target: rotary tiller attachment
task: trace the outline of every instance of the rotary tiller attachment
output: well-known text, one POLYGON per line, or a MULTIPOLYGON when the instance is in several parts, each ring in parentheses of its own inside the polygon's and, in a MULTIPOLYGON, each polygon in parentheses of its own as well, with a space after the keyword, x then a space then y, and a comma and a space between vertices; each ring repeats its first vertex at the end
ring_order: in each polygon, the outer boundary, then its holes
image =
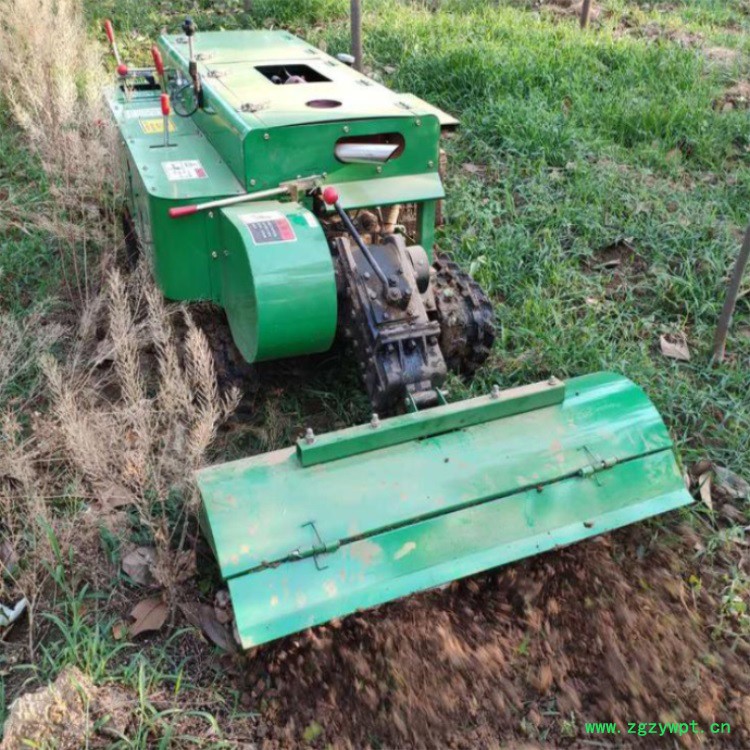
POLYGON ((620 375, 600 373, 563 381, 550 381, 382 420, 316 437, 309 433, 292 448, 208 468, 197 473, 208 534, 230 591, 242 644, 246 649, 339 617, 519 559, 570 544, 690 503, 663 421, 642 390, 620 375))

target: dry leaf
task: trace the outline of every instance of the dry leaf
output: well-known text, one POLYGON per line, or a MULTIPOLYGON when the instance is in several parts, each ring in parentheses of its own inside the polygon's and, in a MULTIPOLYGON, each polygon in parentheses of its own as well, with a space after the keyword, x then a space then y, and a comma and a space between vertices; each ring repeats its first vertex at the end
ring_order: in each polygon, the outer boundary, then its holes
POLYGON ((462 170, 470 174, 479 175, 484 175, 486 172, 486 167, 478 165, 471 163, 463 163, 462 166, 462 170))
POLYGON ((134 620, 130 627, 130 632, 131 636, 136 636, 144 632, 160 630, 166 620, 168 612, 167 604, 160 598, 154 597, 143 600, 136 605, 131 612, 131 616, 134 620))
POLYGON ((176 583, 183 583, 193 577, 197 574, 197 566, 195 549, 181 551, 176 553, 174 566, 175 576, 176 583))
POLYGON ((12 543, 8 539, 4 539, 0 544, 0 572, 12 572, 12 570, 18 562, 18 556, 12 543))
POLYGON ((122 563, 122 570, 136 583, 140 585, 149 586, 154 584, 155 580, 152 569, 156 561, 155 549, 151 547, 138 547, 123 558, 122 563))
POLYGON ((708 508, 713 510, 712 489, 712 475, 710 471, 700 475, 698 479, 698 483, 701 500, 708 508))
POLYGON ((119 621, 113 625, 112 630, 112 634, 115 640, 122 640, 125 636, 127 632, 128 628, 127 624, 123 621, 119 621))
POLYGON ((133 495, 127 488, 114 482, 108 482, 106 483, 97 485, 96 489, 99 501, 102 506, 114 509, 129 505, 133 503, 133 495))
POLYGON ((237 646, 231 634, 217 619, 213 607, 209 605, 195 602, 196 603, 182 603, 178 606, 190 624, 198 628, 216 645, 228 652, 233 652, 237 650, 237 646))
POLYGON ((714 465, 714 480, 717 491, 728 497, 726 498, 737 500, 750 498, 750 483, 727 468, 722 466, 714 465))
POLYGON ((669 334, 669 338, 665 335, 660 335, 660 348, 663 355, 670 358, 682 361, 690 361, 691 357, 686 339, 683 334, 669 334))

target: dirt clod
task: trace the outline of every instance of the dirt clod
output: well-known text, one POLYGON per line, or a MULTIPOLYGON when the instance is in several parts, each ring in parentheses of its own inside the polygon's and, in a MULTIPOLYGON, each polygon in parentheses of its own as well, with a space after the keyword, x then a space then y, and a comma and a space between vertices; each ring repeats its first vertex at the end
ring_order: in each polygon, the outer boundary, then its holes
POLYGON ((100 719, 103 726, 114 732, 124 732, 130 717, 128 696, 115 687, 95 687, 89 678, 76 668, 67 668, 49 685, 34 692, 27 693, 13 702, 4 729, 4 737, 0 746, 1 750, 13 750, 31 747, 54 747, 58 750, 79 750, 87 745, 92 733, 92 729, 100 719))

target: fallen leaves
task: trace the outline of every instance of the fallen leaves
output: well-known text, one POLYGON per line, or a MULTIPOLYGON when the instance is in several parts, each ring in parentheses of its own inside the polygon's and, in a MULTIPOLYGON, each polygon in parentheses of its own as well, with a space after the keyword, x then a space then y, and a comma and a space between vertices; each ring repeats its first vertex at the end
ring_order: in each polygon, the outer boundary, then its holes
POLYGON ((100 483, 96 488, 99 501, 103 509, 118 509, 133 503, 134 499, 132 492, 122 485, 114 482, 100 483))
POLYGON ((203 603, 193 602, 195 603, 182 603, 178 606, 188 622, 195 627, 199 628, 214 644, 226 651, 235 652, 238 648, 230 632, 218 619, 214 607, 203 603))
POLYGON ((707 507, 713 510, 716 505, 725 505, 734 501, 745 501, 750 500, 750 483, 742 477, 725 467, 706 459, 694 463, 690 468, 690 475, 702 501, 707 507))
POLYGON ((157 631, 161 629, 165 622, 168 614, 168 608, 165 602, 161 598, 153 597, 141 601, 135 606, 131 612, 131 616, 134 620, 129 629, 130 635, 134 637, 144 632, 157 631))
POLYGON ((156 553, 154 547, 138 547, 126 555, 122 561, 122 569, 131 579, 135 583, 144 586, 151 586, 155 584, 156 580, 153 571, 156 561, 156 553))
POLYGON ((664 334, 660 336, 660 349, 663 356, 680 361, 690 361, 691 356, 686 337, 683 333, 672 333, 668 334, 664 334))

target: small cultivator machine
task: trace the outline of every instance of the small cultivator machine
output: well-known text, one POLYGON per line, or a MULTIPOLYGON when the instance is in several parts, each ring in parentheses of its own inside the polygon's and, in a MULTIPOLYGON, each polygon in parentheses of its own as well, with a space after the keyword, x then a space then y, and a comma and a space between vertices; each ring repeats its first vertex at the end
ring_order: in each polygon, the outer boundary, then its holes
POLYGON ((166 297, 175 300, 211 300, 224 308, 236 347, 249 363, 327 351, 338 336, 357 363, 374 411, 369 423, 318 436, 308 429, 292 447, 198 471, 206 533, 230 590, 242 644, 250 647, 380 603, 629 524, 690 502, 663 421, 643 391, 622 376, 600 372, 564 382, 555 379, 448 404, 443 385, 449 370, 469 375, 486 360, 494 340, 493 311, 479 285, 447 258, 433 256, 436 215, 444 192, 439 171, 441 130, 456 126, 456 119, 413 96, 392 91, 283 30, 197 33, 188 19, 179 35, 164 35, 153 49, 154 69, 130 70, 118 57, 118 81, 107 97, 121 136, 121 159, 128 186, 126 228, 152 260, 156 280, 166 297))

